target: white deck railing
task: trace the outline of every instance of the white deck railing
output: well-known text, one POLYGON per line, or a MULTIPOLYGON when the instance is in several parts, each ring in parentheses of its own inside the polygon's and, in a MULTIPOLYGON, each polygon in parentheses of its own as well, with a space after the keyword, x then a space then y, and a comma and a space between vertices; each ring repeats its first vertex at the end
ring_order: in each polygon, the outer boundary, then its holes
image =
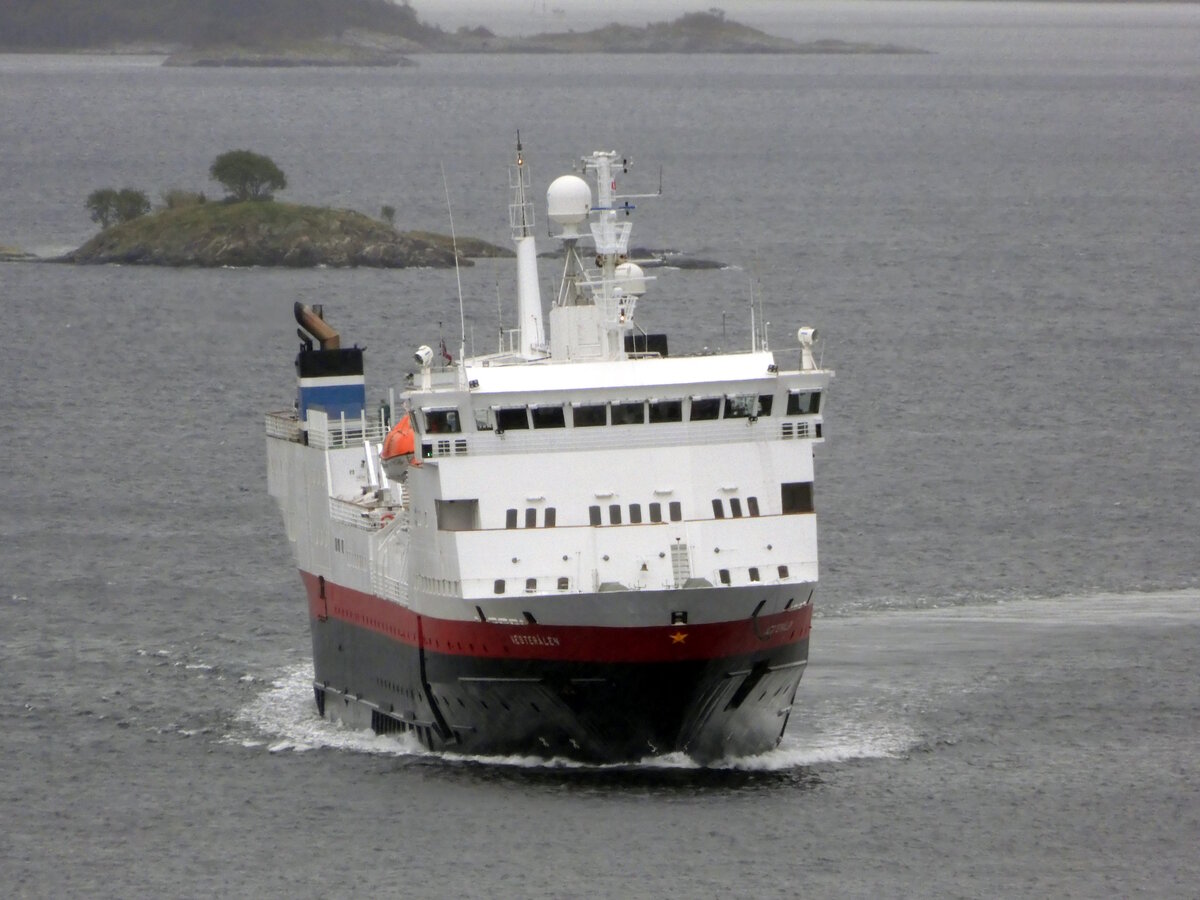
POLYGON ((347 417, 343 414, 338 418, 331 418, 321 410, 309 409, 307 419, 308 445, 320 449, 340 449, 352 446, 361 446, 364 440, 376 443, 383 441, 387 433, 387 426, 381 415, 377 417, 368 417, 365 412, 356 417, 347 417))
POLYGON ((268 437, 297 442, 301 441, 302 429, 297 415, 294 409, 267 413, 265 419, 265 430, 268 437))

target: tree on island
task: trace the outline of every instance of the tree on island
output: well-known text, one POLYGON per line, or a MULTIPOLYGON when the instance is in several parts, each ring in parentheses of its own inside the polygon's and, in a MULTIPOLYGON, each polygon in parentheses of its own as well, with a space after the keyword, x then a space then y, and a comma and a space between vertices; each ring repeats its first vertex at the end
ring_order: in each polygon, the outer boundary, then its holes
POLYGON ((235 201, 271 200, 275 191, 285 189, 287 185, 286 176, 269 157, 246 150, 235 150, 220 154, 210 166, 210 176, 225 187, 235 201))
POLYGON ((85 205, 89 210, 93 221, 99 223, 102 229, 107 229, 112 224, 130 221, 149 212, 152 207, 146 193, 130 188, 118 190, 107 188, 93 191, 85 201, 85 205))

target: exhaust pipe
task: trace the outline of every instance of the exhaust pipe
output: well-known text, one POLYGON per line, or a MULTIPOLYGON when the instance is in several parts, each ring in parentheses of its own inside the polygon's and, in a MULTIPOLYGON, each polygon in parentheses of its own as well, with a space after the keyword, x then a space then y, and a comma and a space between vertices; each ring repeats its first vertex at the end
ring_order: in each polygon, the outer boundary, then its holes
POLYGON ((340 334, 323 320, 323 311, 320 306, 312 307, 297 301, 294 305, 294 314, 297 322, 305 332, 320 343, 320 350, 332 350, 340 348, 340 334))

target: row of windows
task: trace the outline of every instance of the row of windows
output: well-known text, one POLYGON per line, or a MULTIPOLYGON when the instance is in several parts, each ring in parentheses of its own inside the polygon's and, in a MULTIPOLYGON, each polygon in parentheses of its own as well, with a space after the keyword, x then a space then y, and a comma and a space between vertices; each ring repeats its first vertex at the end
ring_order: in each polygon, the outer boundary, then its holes
MULTIPOLYGON (((810 513, 814 511, 812 482, 781 484, 782 509, 785 514, 810 513)), ((682 520, 682 510, 680 501, 670 501, 667 505, 667 520, 663 516, 663 505, 658 502, 648 503, 646 511, 649 523, 677 522, 682 520)), ((757 496, 745 498, 745 507, 741 498, 733 497, 728 500, 729 517, 736 518, 761 516, 757 496)), ((608 504, 607 509, 607 525, 623 525, 624 507, 620 504, 608 504)), ((600 526, 605 524, 605 508, 600 505, 590 505, 589 510, 589 525, 600 526)), ((628 505, 628 524, 642 524, 644 520, 642 504, 632 503, 628 505)), ((524 510, 524 528, 535 528, 538 524, 538 509, 530 507, 524 510)), ((715 497, 711 502, 715 519, 726 519, 726 501, 715 497)), ((517 529, 519 520, 519 510, 512 508, 506 511, 506 529, 517 529)), ((556 527, 556 507, 546 507, 543 517, 543 527, 556 527)))
MULTIPOLYGON (((729 500, 730 513, 733 518, 739 518, 743 517, 742 503, 740 498, 734 497, 729 500)), ((713 498, 712 503, 715 519, 725 519, 724 501, 720 498, 713 498)), ((760 515, 757 496, 747 497, 746 504, 749 516, 756 517, 760 515)))
MULTIPOLYGON (((492 420, 486 407, 475 410, 476 429, 497 431, 559 428, 616 425, 649 424, 758 417, 772 415, 773 394, 739 394, 735 395, 640 401, 617 401, 594 403, 548 404, 491 408, 492 420)), ((457 408, 422 408, 426 432, 430 434, 457 433, 463 431, 457 408)), ((820 410, 820 391, 791 391, 787 396, 786 415, 814 415, 820 410)))
MULTIPOLYGON (((508 581, 502 578, 494 580, 494 593, 500 596, 508 592, 508 581)), ((531 577, 524 580, 524 593, 535 593, 538 589, 538 578, 531 577)), ((570 589, 570 579, 565 576, 556 578, 556 590, 561 591, 566 591, 570 589)), ((719 569, 718 576, 721 584, 727 586, 731 584, 731 574, 729 569, 719 569)), ((760 567, 750 567, 748 573, 750 582, 757 582, 761 581, 760 567)), ((789 569, 787 565, 778 565, 777 570, 779 579, 787 579, 789 575, 789 569)))
MULTIPOLYGON (((781 486, 782 509, 785 514, 798 513, 810 513, 814 511, 812 483, 786 483, 781 486)), ((670 501, 667 505, 667 520, 663 519, 663 505, 658 502, 648 503, 646 511, 649 523, 677 522, 682 520, 682 510, 680 501, 670 501)), ((728 499, 729 517, 736 518, 761 516, 757 496, 749 496, 743 504, 742 498, 734 497, 728 499)), ((607 525, 623 525, 624 506, 610 503, 607 507, 607 525)), ((605 508, 600 505, 590 505, 589 510, 589 525, 600 526, 605 525, 604 516, 605 508)), ((628 524, 642 524, 644 520, 642 504, 632 502, 628 507, 628 524)), ((523 528, 538 528, 538 508, 529 507, 524 510, 523 528)), ((726 501, 715 497, 711 502, 715 519, 726 519, 726 501)), ((520 510, 511 508, 506 511, 506 529, 515 529, 519 527, 520 510)), ((544 509, 542 525, 548 528, 556 526, 556 507, 548 507, 544 509)))
MULTIPOLYGON (((507 590, 507 580, 502 578, 494 580, 494 594, 505 594, 507 590)), ((526 593, 533 593, 537 591, 538 587, 538 578, 526 578, 524 589, 526 593)), ((565 591, 569 590, 570 584, 570 579, 565 576, 556 578, 556 589, 559 591, 565 591)))
MULTIPOLYGON (((650 523, 659 523, 664 522, 662 504, 658 502, 650 502, 647 509, 650 523)), ((609 504, 607 508, 608 514, 608 525, 621 525, 623 507, 619 504, 609 504)), ((667 509, 669 521, 677 522, 682 520, 682 510, 680 501, 669 501, 667 509)), ((642 504, 634 503, 629 505, 629 524, 641 524, 643 521, 642 504)), ((602 517, 603 508, 599 505, 591 505, 589 509, 589 524, 593 526, 599 526, 603 524, 602 517)))
MULTIPOLYGON (((537 516, 538 510, 534 508, 526 508, 524 512, 524 528, 537 528, 537 516)), ((547 507, 544 512, 543 527, 556 527, 556 507, 547 507)), ((506 511, 506 528, 513 529, 518 528, 518 509, 511 508, 506 511)))
MULTIPOLYGON (((729 569, 719 569, 718 576, 721 584, 727 586, 731 584, 731 575, 729 569)), ((750 582, 759 582, 761 579, 759 567, 749 567, 748 572, 750 582)), ((779 579, 785 579, 789 577, 789 570, 787 565, 779 565, 777 568, 779 579)))
MULTIPOLYGON (((615 401, 611 402, 508 407, 495 407, 495 426, 498 431, 566 427, 569 419, 573 428, 614 425, 658 424, 685 421, 685 400, 673 400, 615 401)), ((769 396, 737 395, 725 397, 690 398, 687 402, 686 421, 702 421, 722 418, 722 409, 726 418, 743 418, 759 415, 769 415, 773 397, 769 396)))

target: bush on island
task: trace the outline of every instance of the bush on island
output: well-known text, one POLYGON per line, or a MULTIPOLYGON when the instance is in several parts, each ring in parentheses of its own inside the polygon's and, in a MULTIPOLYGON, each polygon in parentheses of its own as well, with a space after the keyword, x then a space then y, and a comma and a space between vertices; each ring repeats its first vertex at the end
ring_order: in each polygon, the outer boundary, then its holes
POLYGON ((85 202, 86 208, 90 211, 91 219, 100 224, 102 230, 113 224, 127 222, 146 214, 150 211, 151 205, 148 197, 144 192, 129 188, 118 190, 109 188, 93 190, 85 202))
POLYGON ((210 176, 228 190, 233 201, 271 200, 275 191, 285 189, 287 185, 286 176, 269 157, 246 150, 234 150, 219 155, 210 166, 210 176))
POLYGON ((168 209, 174 209, 190 207, 206 203, 205 193, 176 189, 171 189, 162 194, 163 206, 168 209))

